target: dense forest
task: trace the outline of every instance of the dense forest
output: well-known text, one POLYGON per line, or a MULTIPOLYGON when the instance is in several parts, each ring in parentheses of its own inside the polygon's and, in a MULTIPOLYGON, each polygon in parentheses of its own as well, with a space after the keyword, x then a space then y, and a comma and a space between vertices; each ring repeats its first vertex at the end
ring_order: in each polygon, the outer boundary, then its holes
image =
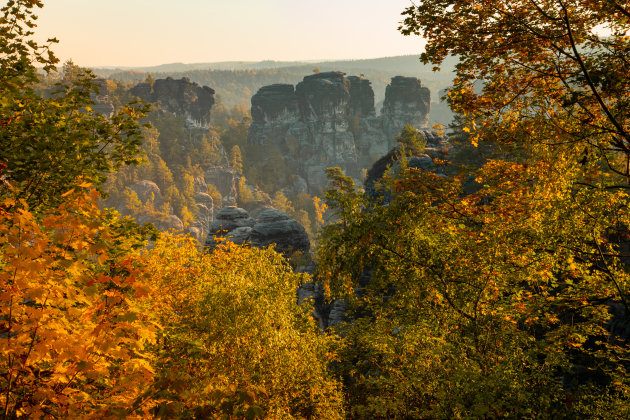
MULTIPOLYGON (((397 137, 397 146, 367 171, 364 186, 335 166, 326 170, 329 185, 321 198, 305 193, 287 196, 291 183, 277 151, 248 143, 246 134, 253 118, 240 100, 244 84, 233 88, 234 105, 217 104, 211 120, 201 128, 166 110, 167 105, 138 101, 128 80, 104 80, 70 62, 61 66, 53 51, 55 41, 36 43, 36 11, 44 5, 38 0, 9 0, 0 12, 0 409, 4 418, 285 418, 324 419, 347 418, 630 418, 630 53, 630 10, 626 2, 581 0, 486 2, 423 0, 403 11, 402 35, 426 37, 422 63, 436 66, 458 57, 446 101, 456 116, 446 133, 450 147, 426 161, 427 134, 407 124, 397 137), (195 219, 199 194, 213 202, 246 206, 261 202, 286 211, 307 228, 316 246, 312 274, 272 246, 259 248, 222 240, 210 250, 201 246, 189 226, 195 219), (227 173, 239 181, 233 198, 198 180, 207 171, 227 173), (342 321, 322 327, 313 316, 318 307, 344 307, 342 321), (176 216, 188 234, 156 230, 157 221, 176 216), (323 300, 299 298, 296 291, 306 285, 322 291, 323 300), (158 186, 144 197, 131 187, 148 178, 158 186)), ((227 92, 234 74, 194 69, 227 92)), ((277 83, 281 69, 250 73, 277 83)), ((157 82, 152 74, 141 75, 146 87, 157 82)))

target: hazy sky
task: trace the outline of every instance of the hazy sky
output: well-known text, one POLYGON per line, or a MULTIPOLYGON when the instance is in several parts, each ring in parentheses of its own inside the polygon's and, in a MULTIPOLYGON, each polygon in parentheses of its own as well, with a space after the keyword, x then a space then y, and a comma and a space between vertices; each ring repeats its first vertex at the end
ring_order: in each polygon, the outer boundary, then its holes
POLYGON ((142 66, 176 62, 192 63, 196 62, 276 60, 355 59, 420 53, 423 43, 421 37, 403 37, 397 30, 402 11, 411 4, 411 0, 178 0, 48 0, 39 12, 37 32, 40 38, 57 37, 60 43, 53 48, 61 60, 72 58, 76 64, 86 66, 110 65, 127 66, 142 66))

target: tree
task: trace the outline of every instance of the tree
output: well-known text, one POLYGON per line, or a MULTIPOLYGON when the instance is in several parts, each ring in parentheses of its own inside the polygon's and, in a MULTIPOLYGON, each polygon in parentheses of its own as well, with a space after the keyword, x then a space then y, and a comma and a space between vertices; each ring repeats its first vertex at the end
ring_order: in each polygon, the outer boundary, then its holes
POLYGON ((147 231, 99 210, 97 206, 97 192, 92 188, 90 195, 72 190, 65 194, 61 205, 36 215, 23 205, 15 212, 16 204, 6 200, 0 205, 0 234, 4 239, 0 248, 0 372, 0 405, 3 418, 34 417, 90 418, 142 414, 137 398, 152 381, 153 371, 150 349, 153 344, 157 330, 149 297, 153 290, 142 274, 142 267, 134 261, 146 243, 147 231))
POLYGON ((345 340, 340 341, 342 363, 336 366, 345 381, 351 414, 360 417, 586 417, 627 416, 630 375, 624 360, 630 353, 628 337, 613 327, 628 320, 630 280, 627 262, 628 194, 628 74, 630 15, 625 5, 612 1, 547 1, 483 2, 426 0, 406 10, 401 32, 428 37, 424 61, 439 65, 447 55, 457 55, 456 77, 447 97, 454 111, 460 114, 473 145, 496 144, 503 152, 469 170, 446 177, 409 168, 380 184, 392 199, 384 206, 379 193, 363 194, 336 172, 327 199, 339 221, 326 227, 320 243, 320 275, 333 293, 343 293, 353 309, 353 321, 340 327, 345 340), (464 191, 465 180, 472 178, 478 182, 477 191, 464 191), (602 37, 597 32, 601 26, 610 28, 610 36, 602 37))
POLYGON ((25 200, 33 211, 42 206, 54 206, 62 201, 61 195, 69 189, 85 182, 98 186, 105 181, 106 175, 123 164, 137 162, 140 143, 140 128, 137 122, 147 111, 148 107, 135 104, 127 105, 110 119, 97 114, 88 107, 93 103, 90 95, 98 90, 91 71, 76 68, 70 64, 66 67, 72 74, 72 78, 59 82, 50 94, 45 96, 35 91, 34 85, 38 80, 37 66, 42 66, 47 73, 55 71, 54 66, 58 61, 48 48, 54 40, 49 40, 49 44, 41 46, 32 40, 34 23, 33 9, 42 6, 41 2, 33 0, 21 1, 9 1, 0 11, 0 153, 0 162, 7 164, 5 176, 13 186, 11 190, 0 186, 0 196, 11 196, 25 200))
POLYGON ((403 127, 400 134, 396 138, 397 142, 403 146, 405 151, 413 155, 423 154, 426 145, 426 141, 422 137, 418 130, 414 128, 408 123, 403 127))
POLYGON ((145 397, 151 400, 154 414, 163 418, 213 418, 222 416, 240 418, 341 418, 343 410, 339 385, 327 370, 328 359, 334 356, 329 351, 330 338, 320 333, 310 315, 308 305, 298 307, 295 296, 295 288, 307 279, 301 274, 294 273, 280 254, 271 249, 260 250, 237 246, 229 242, 216 248, 211 254, 199 252, 193 239, 163 235, 145 259, 152 284, 164 293, 157 294, 159 310, 157 314, 166 327, 157 347, 157 381, 147 390, 145 397))
POLYGON ((429 1, 405 10, 406 18, 400 28, 403 34, 422 34, 429 40, 421 60, 438 65, 450 54, 459 57, 454 83, 447 96, 453 110, 462 114, 469 126, 464 129, 474 132, 473 141, 497 139, 504 143, 554 144, 554 149, 569 153, 578 162, 603 164, 611 175, 610 185, 628 185, 630 174, 628 143, 630 139, 628 115, 630 82, 624 75, 629 71, 630 42, 626 35, 630 22, 630 12, 625 4, 615 1, 516 1, 479 4, 462 1, 429 1), (609 33, 603 36, 602 27, 609 33))
POLYGON ((242 175, 243 171, 243 165, 241 151, 238 145, 236 145, 231 148, 230 153, 230 166, 238 173, 236 174, 242 175))
POLYGON ((492 162, 476 175, 486 184, 478 193, 463 196, 463 177, 447 178, 409 168, 397 179, 383 183, 393 185, 388 205, 381 205, 381 198, 350 190, 351 180, 335 182, 327 198, 339 221, 324 227, 318 257, 319 276, 334 296, 345 296, 351 307, 350 322, 339 327, 341 362, 334 367, 345 380, 351 413, 358 417, 415 417, 443 418, 461 415, 496 417, 578 416, 595 413, 595 401, 607 410, 627 409, 628 374, 618 356, 628 354, 628 346, 609 329, 609 305, 624 306, 617 285, 626 290, 630 276, 618 259, 608 272, 594 269, 594 260, 582 256, 600 249, 603 255, 613 255, 616 246, 604 239, 609 228, 616 223, 628 225, 627 214, 609 210, 627 201, 627 195, 620 192, 615 196, 578 192, 559 182, 529 193, 519 186, 536 174, 523 165, 514 166, 511 162, 492 162), (589 215, 579 210, 588 205, 589 215))

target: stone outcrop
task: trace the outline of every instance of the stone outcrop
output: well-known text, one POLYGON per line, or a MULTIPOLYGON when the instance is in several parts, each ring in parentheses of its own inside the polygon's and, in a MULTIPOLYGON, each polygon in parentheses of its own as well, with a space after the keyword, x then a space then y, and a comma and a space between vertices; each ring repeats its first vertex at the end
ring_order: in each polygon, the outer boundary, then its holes
POLYGON ((296 252, 308 253, 310 246, 308 236, 303 226, 280 210, 269 208, 263 210, 258 214, 256 219, 252 218, 247 211, 241 208, 232 206, 222 208, 217 214, 215 219, 211 224, 205 245, 210 251, 218 245, 217 237, 221 237, 238 244, 249 243, 252 247, 263 248, 274 243, 277 251, 289 256, 296 252))
POLYGON ((428 126, 428 117, 430 109, 430 92, 428 88, 422 87, 420 81, 414 77, 395 76, 387 87, 385 97, 381 114, 383 122, 383 128, 388 137, 396 137, 404 126, 408 123, 414 127, 419 128, 428 126))
POLYGON ((279 122, 284 121, 292 121, 298 117, 298 100, 295 94, 295 89, 293 85, 285 84, 272 84, 274 85, 265 86, 260 89, 257 94, 252 97, 251 102, 251 114, 254 121, 264 122, 269 121, 279 122))
POLYGON ((152 200, 156 206, 160 206, 163 201, 161 191, 157 184, 152 181, 146 180, 142 180, 137 182, 130 187, 132 191, 134 191, 140 200, 144 203, 148 201, 152 200))
POLYGON ((222 197, 222 203, 215 203, 219 206, 231 206, 236 204, 237 198, 237 192, 238 176, 235 170, 228 167, 220 166, 207 168, 204 174, 205 183, 214 185, 222 197))
POLYGON ((376 115, 374 104, 374 94, 369 80, 354 76, 347 77, 342 72, 327 72, 307 76, 295 88, 291 85, 279 84, 262 87, 252 98, 252 122, 247 141, 266 147, 275 147, 285 156, 289 171, 305 180, 309 193, 320 193, 328 183, 324 172, 327 167, 340 166, 347 175, 359 180, 361 176, 361 169, 370 167, 374 161, 385 154, 395 146, 396 137, 406 122, 418 127, 427 127, 430 99, 428 88, 422 87, 417 78, 394 77, 388 89, 382 117, 376 115))
POLYGON ((260 247, 266 247, 274 243, 277 251, 284 253, 296 252, 307 253, 310 248, 310 242, 307 234, 303 226, 283 212, 276 209, 270 208, 258 213, 257 222, 252 228, 250 239, 253 246, 260 247))
POLYGON ((168 77, 169 78, 155 80, 152 85, 149 83, 140 83, 131 89, 130 93, 148 102, 154 103, 158 103, 161 109, 185 117, 188 127, 209 128, 210 124, 211 109, 215 102, 214 95, 215 91, 211 88, 206 86, 202 87, 186 78, 178 80, 168 77))
POLYGON ((194 186, 195 192, 194 199, 197 210, 195 219, 189 227, 184 230, 184 225, 181 219, 173 214, 173 208, 169 207, 169 214, 162 213, 164 201, 160 188, 155 182, 148 180, 142 180, 135 183, 129 187, 136 195, 145 208, 139 212, 136 210, 132 211, 126 208, 125 202, 115 202, 111 203, 123 213, 123 214, 133 216, 139 224, 152 223, 158 230, 165 230, 186 231, 199 240, 203 240, 202 235, 203 232, 208 232, 213 219, 215 204, 213 198, 208 193, 208 187, 202 176, 194 179, 194 186), (160 211, 150 211, 150 207, 160 211), (146 205, 152 202, 152 206, 146 205))
POLYGON ((221 208, 216 215, 215 219, 210 226, 206 242, 206 246, 212 249, 216 244, 214 239, 216 236, 229 238, 231 232, 238 228, 247 227, 253 227, 255 223, 255 220, 251 218, 246 210, 232 206, 221 208))

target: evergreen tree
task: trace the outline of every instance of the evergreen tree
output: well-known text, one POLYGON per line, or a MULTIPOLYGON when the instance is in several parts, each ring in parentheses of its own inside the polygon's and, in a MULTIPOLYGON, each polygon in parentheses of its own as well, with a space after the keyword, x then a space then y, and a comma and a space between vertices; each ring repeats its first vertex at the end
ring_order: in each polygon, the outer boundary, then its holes
POLYGON ((237 174, 242 175, 243 173, 243 165, 241 151, 238 145, 234 145, 230 151, 230 166, 235 170, 237 174))

